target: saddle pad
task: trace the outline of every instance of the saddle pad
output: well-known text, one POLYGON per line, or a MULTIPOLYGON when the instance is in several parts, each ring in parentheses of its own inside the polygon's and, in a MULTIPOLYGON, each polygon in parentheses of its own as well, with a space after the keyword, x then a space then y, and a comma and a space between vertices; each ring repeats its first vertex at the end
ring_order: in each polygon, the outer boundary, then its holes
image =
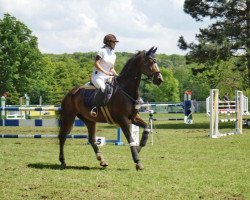
POLYGON ((84 104, 88 107, 93 107, 94 105, 93 101, 94 102, 95 93, 95 89, 86 89, 86 91, 85 89, 83 93, 84 97, 84 104))

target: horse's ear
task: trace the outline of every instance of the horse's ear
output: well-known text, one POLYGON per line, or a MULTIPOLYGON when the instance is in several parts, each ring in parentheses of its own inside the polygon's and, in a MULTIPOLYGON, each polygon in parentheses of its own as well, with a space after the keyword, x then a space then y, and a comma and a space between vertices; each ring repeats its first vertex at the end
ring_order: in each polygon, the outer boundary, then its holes
POLYGON ((152 52, 154 55, 157 50, 157 47, 152 51, 152 52))
POLYGON ((146 57, 147 56, 151 55, 154 48, 154 45, 153 47, 149 49, 146 53, 146 57))

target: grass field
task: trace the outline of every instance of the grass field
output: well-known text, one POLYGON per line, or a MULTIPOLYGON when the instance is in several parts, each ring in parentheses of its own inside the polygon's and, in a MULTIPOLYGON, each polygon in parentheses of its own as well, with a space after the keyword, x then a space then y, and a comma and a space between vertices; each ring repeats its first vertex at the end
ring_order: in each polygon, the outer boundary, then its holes
MULTIPOLYGON (((106 145, 101 148, 109 165, 105 170, 100 167, 92 149, 84 139, 68 139, 65 146, 65 155, 68 168, 62 171, 58 159, 59 147, 57 139, 0 139, 0 200, 33 199, 58 199, 63 200, 86 199, 148 199, 152 200, 157 199, 228 199, 233 200, 250 199, 250 128, 243 128, 243 135, 236 135, 215 139, 208 138, 209 128, 209 119, 203 114, 194 114, 194 125, 186 125, 179 121, 166 122, 162 121, 155 121, 157 131, 154 135, 154 145, 152 146, 149 140, 147 145, 139 155, 146 170, 136 171, 127 145, 122 146, 106 145)), ((33 127, 20 128, 0 127, 0 133, 28 134, 33 133, 49 134, 57 132, 57 128, 33 127)), ((116 130, 112 125, 98 125, 98 135, 108 138, 115 138, 116 130)), ((73 133, 86 133, 86 128, 74 128, 73 133)), ((233 129, 233 123, 221 126, 224 130, 233 129)))

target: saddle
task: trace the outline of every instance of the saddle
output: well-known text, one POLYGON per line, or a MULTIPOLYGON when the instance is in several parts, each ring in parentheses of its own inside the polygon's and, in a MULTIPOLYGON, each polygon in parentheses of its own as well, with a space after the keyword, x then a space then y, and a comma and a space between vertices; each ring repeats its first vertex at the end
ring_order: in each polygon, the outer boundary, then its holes
POLYGON ((105 90, 104 94, 100 89, 95 88, 93 84, 92 83, 88 83, 81 87, 84 88, 84 104, 89 107, 99 107, 107 105, 113 94, 116 92, 117 88, 116 86, 117 86, 115 78, 114 78, 110 81, 112 82, 106 82, 105 85, 105 90))

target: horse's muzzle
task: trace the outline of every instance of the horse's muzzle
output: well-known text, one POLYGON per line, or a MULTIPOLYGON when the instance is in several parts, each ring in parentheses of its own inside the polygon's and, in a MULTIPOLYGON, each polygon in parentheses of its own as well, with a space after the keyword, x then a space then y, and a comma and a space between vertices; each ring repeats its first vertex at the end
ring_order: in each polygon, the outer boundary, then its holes
POLYGON ((163 82, 163 78, 161 73, 158 73, 154 75, 153 78, 153 84, 158 85, 159 85, 163 82))

